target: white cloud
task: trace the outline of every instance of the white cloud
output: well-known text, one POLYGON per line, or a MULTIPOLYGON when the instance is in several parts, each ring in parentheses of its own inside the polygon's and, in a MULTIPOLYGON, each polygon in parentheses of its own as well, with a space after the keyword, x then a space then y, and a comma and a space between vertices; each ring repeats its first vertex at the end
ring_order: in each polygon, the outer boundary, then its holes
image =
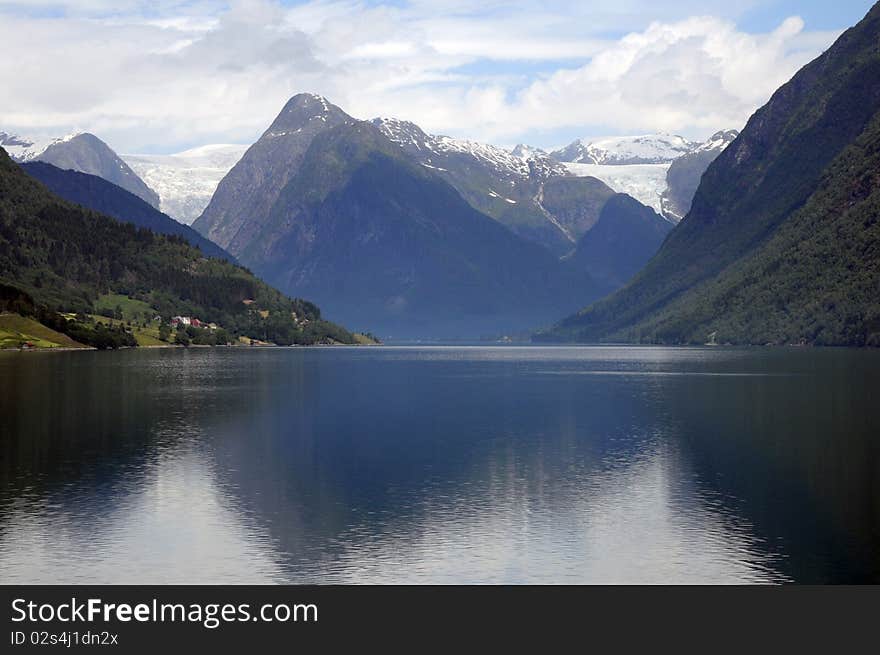
MULTIPOLYGON (((547 111, 550 115, 547 120, 557 125, 595 124, 622 130, 708 130, 729 126, 741 127, 750 114, 799 68, 817 54, 795 47, 804 23, 798 18, 790 18, 771 34, 757 36, 740 33, 732 23, 714 18, 694 18, 672 24, 656 23, 643 32, 631 34, 598 54, 583 67, 559 71, 525 88, 502 118, 506 124, 523 125, 531 112, 547 111)), ((489 124, 488 129, 505 131, 503 127, 489 124)))
MULTIPOLYGON (((662 129, 693 135, 738 126, 791 74, 833 40, 833 34, 805 32, 800 18, 789 19, 768 35, 742 33, 729 17, 673 19, 660 13, 659 3, 625 0, 554 4, 552 9, 527 0, 515 3, 487 1, 477 6, 456 0, 380 7, 355 0, 317 0, 288 8, 272 0, 233 0, 229 3, 172 1, 36 0, 26 12, 12 9, 16 3, 0 0, 0 27, 6 51, 16 56, 0 58, 0 129, 61 134, 76 125, 99 134, 120 151, 166 151, 207 142, 250 142, 266 127, 289 96, 302 90, 322 93, 355 116, 395 115, 414 120, 431 131, 509 143, 535 131, 608 129, 621 132, 662 129), (637 31, 620 37, 622 25, 642 25, 637 31)), ((730 2, 679 2, 677 11, 702 9, 726 17, 730 2)))

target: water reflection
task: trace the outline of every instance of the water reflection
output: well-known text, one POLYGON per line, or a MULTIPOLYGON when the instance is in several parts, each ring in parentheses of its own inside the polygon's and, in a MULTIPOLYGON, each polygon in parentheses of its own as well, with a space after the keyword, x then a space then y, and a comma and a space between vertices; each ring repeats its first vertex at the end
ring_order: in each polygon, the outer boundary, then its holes
POLYGON ((3 423, 0 511, 0 581, 25 582, 664 582, 877 581, 877 411, 870 402, 879 361, 873 352, 636 348, 386 348, 368 349, 84 353, 0 356, 0 407, 3 423))
POLYGON ((282 580, 271 537, 234 504, 234 495, 217 487, 216 477, 204 455, 185 445, 164 451, 141 472, 137 484, 120 484, 106 510, 107 489, 67 485, 61 497, 41 499, 37 494, 25 494, 9 507, 2 542, 2 579, 6 582, 50 582, 90 584, 148 583, 157 584, 185 581, 192 584, 277 582, 282 580))

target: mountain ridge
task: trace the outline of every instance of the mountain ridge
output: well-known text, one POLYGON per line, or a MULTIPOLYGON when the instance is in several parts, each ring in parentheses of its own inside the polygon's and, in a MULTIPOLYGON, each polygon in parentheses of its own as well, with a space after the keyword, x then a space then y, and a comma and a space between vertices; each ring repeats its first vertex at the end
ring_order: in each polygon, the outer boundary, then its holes
POLYGON ((72 170, 98 176, 136 195, 155 208, 159 208, 159 196, 131 168, 128 164, 101 139, 89 132, 75 132, 59 138, 46 137, 37 139, 12 135, 0 131, 0 146, 11 150, 6 154, 19 163, 38 161, 49 163, 63 170, 72 170))
POLYGON ((576 140, 567 146, 549 153, 549 157, 559 162, 607 165, 658 164, 670 163, 677 158, 696 149, 700 145, 681 136, 663 133, 613 137, 605 137, 591 140, 581 139, 576 140))

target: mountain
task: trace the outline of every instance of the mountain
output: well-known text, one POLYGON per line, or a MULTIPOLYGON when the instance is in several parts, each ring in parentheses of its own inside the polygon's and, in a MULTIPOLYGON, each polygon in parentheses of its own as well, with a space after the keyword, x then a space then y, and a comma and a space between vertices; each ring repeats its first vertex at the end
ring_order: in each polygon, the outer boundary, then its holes
POLYGON ((518 144, 513 148, 511 150, 511 154, 522 159, 527 159, 539 156, 546 156, 549 154, 544 150, 523 144, 518 144))
POLYGON ((668 233, 673 229, 673 225, 651 209, 625 194, 616 194, 603 206, 597 223, 582 237, 569 261, 577 270, 586 272, 594 279, 611 288, 620 288, 644 266, 658 250, 668 233))
POLYGON ((11 135, 0 131, 0 144, 15 162, 44 161, 64 170, 73 170, 98 176, 136 195, 154 207, 159 208, 159 198, 117 154, 105 143, 97 137, 88 133, 76 133, 60 138, 42 138, 34 139, 11 135))
POLYGON ((53 193, 68 201, 128 223, 151 230, 159 234, 180 236, 191 245, 198 248, 207 256, 220 258, 235 262, 232 256, 188 226, 179 223, 167 215, 162 213, 135 195, 99 177, 70 170, 62 170, 46 162, 35 161, 19 165, 27 174, 41 182, 53 193))
POLYGON ((296 174, 314 137, 330 128, 354 122, 352 118, 320 96, 309 94, 300 94, 293 97, 259 140, 248 149, 238 162, 221 181, 202 215, 193 223, 193 227, 211 240, 235 255, 245 248, 261 229, 278 197, 290 178, 296 174))
POLYGON ((577 140, 565 147, 550 153, 550 157, 559 162, 579 163, 605 165, 665 164, 670 163, 677 158, 694 150, 698 145, 680 136, 664 134, 612 137, 590 141, 577 140))
POLYGON ((169 155, 148 155, 140 154, 122 155, 123 160, 159 195, 161 210, 181 223, 190 225, 201 215, 214 193, 220 181, 241 158, 249 146, 230 144, 212 144, 169 155))
POLYGON ((706 170, 687 216, 674 228, 653 260, 623 289, 566 320, 538 338, 586 341, 639 341, 673 343, 729 342, 759 344, 880 345, 880 145, 880 5, 875 5, 858 25, 844 33, 830 49, 802 69, 753 115, 742 132, 706 170))
POLYGON ((563 165, 536 150, 530 150, 525 158, 505 149, 487 144, 427 134, 413 123, 390 118, 379 118, 372 121, 388 139, 396 144, 412 159, 436 173, 453 186, 472 207, 498 221, 520 236, 545 247, 558 256, 570 253, 583 233, 596 222, 602 205, 614 192, 596 180, 582 180, 570 176, 563 165))
MULTIPOLYGON (((319 309, 309 302, 287 298, 240 267, 223 260, 209 258, 177 236, 160 235, 70 203, 58 197, 26 173, 0 147, 0 290, 6 300, 12 299, 14 311, 35 314, 52 329, 63 332, 79 342, 103 346, 135 343, 124 327, 91 322, 87 315, 97 313, 102 303, 119 301, 139 308, 137 321, 156 312, 162 316, 189 315, 220 324, 229 334, 282 343, 308 343, 328 339, 352 342, 354 337, 337 326, 322 321, 319 309), (63 316, 57 312, 77 313, 77 318, 63 316)), ((5 300, 0 306, 9 309, 5 300)))
MULTIPOLYGON (((629 271, 628 261, 611 273, 604 267, 602 282, 589 277, 587 257, 572 258, 580 240, 598 223, 604 206, 617 194, 598 179, 569 176, 564 166, 535 151, 522 158, 507 150, 480 143, 427 134, 414 123, 388 118, 359 122, 318 95, 300 94, 291 99, 264 135, 227 174, 195 228, 230 251, 240 261, 289 294, 309 296, 348 324, 365 325, 399 336, 467 336, 522 329, 548 321, 557 307, 572 307, 614 289, 629 271)), ((619 242, 629 241, 633 253, 644 253, 645 232, 626 233, 635 223, 620 220, 619 242)), ((614 219, 609 217, 604 229, 614 232, 614 219)), ((651 234, 647 250, 657 246, 651 234)))
POLYGON ((524 329, 551 316, 554 308, 569 305, 584 296, 596 297, 603 291, 584 274, 568 269, 550 251, 519 237, 493 219, 475 210, 434 170, 412 160, 375 125, 366 121, 339 125, 315 137, 298 167, 281 191, 256 237, 237 256, 269 281, 290 293, 312 297, 339 318, 353 325, 369 325, 395 336, 472 336, 524 329))
MULTIPOLYGON (((642 144, 641 156, 634 156, 639 139, 650 139, 650 137, 623 137, 616 139, 602 140, 602 148, 590 150, 595 156, 573 154, 569 155, 560 155, 558 150, 553 156, 572 156, 579 162, 568 161, 563 163, 569 174, 576 176, 589 176, 600 180, 617 192, 627 194, 653 209, 672 222, 677 222, 686 214, 703 172, 708 166, 739 133, 734 130, 717 132, 704 143, 688 142, 676 136, 675 148, 651 141, 642 144), (687 143, 687 150, 681 150, 682 145, 687 143)), ((567 150, 574 153, 582 142, 574 142, 567 150)))
POLYGON ((707 141, 691 151, 674 160, 669 167, 666 174, 666 187, 662 194, 661 200, 663 213, 677 222, 687 214, 703 174, 711 163, 734 141, 739 134, 737 130, 717 131, 707 141))

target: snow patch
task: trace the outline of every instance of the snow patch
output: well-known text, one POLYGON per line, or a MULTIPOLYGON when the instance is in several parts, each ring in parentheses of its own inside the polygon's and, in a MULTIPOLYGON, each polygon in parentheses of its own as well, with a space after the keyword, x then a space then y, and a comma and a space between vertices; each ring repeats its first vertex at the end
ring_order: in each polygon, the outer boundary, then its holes
POLYGON ((508 203, 513 204, 517 204, 517 201, 509 198, 504 197, 500 195, 493 190, 489 190, 488 195, 491 197, 503 200, 508 203))
POLYGON ((413 123, 394 118, 381 117, 371 120, 388 139, 402 147, 433 154, 440 158, 462 154, 470 156, 493 169, 503 177, 528 178, 533 175, 548 176, 565 174, 565 169, 545 155, 537 153, 525 157, 519 156, 508 150, 492 145, 440 135, 431 135, 426 133, 413 123))
POLYGON ((219 183, 228 172, 240 159, 249 146, 236 144, 211 144, 169 155, 149 155, 137 154, 121 155, 122 159, 160 196, 160 209, 180 222, 190 225, 201 214, 213 195, 219 183))
POLYGON ((566 163, 565 166, 571 175, 579 177, 594 177, 602 181, 617 193, 626 193, 642 203, 652 208, 662 215, 663 211, 661 198, 667 187, 666 176, 671 164, 604 165, 588 163, 566 163))

